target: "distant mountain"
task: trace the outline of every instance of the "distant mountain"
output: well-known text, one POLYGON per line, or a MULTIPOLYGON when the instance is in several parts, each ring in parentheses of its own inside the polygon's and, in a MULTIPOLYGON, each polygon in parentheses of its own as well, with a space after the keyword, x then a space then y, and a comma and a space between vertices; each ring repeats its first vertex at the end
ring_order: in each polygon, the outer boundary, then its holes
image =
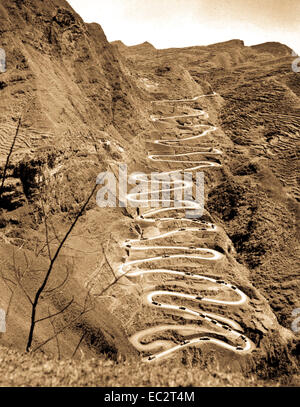
POLYGON ((287 377, 296 371, 299 346, 291 327, 293 310, 298 307, 299 228, 297 222, 300 198, 298 161, 300 92, 299 77, 291 68, 291 49, 277 42, 248 46, 237 39, 207 46, 158 49, 148 42, 128 47, 120 41, 109 42, 99 24, 86 24, 65 0, 0 0, 0 46, 7 54, 7 71, 0 74, 0 308, 7 312, 7 332, 0 335, 0 345, 24 350, 31 320, 32 302, 56 251, 95 185, 104 181, 103 172, 119 178, 119 164, 127 164, 128 173, 178 173, 209 160, 214 166, 205 166, 205 211, 202 219, 186 219, 168 208, 159 216, 153 211, 153 223, 141 216, 148 208, 122 207, 98 207, 94 194, 59 255, 38 307, 34 347, 50 357, 89 359, 104 355, 116 377, 122 356, 133 358, 136 367, 141 364, 141 356, 148 356, 171 342, 184 345, 184 351, 174 352, 174 372, 192 365, 203 371, 216 367, 225 378, 229 367, 236 374, 259 378, 287 377), (182 340, 194 338, 195 329, 215 340, 200 347, 191 347, 182 340), (120 270, 129 260, 146 275, 120 276, 120 270), (139 330, 147 330, 142 341, 128 339, 139 330), (161 291, 164 287, 180 293, 176 298, 169 292, 166 301, 161 291), (205 259, 187 254, 201 248, 205 259), (161 301, 174 302, 180 307, 161 307, 161 301), (252 348, 241 353, 245 342, 244 332, 252 348), (129 244, 130 239, 143 242, 137 248, 129 244), (173 245, 174 256, 162 256, 173 245), (160 333, 149 330, 159 324, 163 327, 160 333), (206 230, 207 222, 216 224, 218 228, 206 230), (193 274, 207 276, 200 282, 193 278, 193 274), (219 254, 215 263, 210 256, 211 252, 219 254), (188 323, 195 325, 192 331, 184 329, 188 323), (168 329, 175 325, 185 325, 182 329, 168 329), (155 290, 152 304, 148 292, 155 290), (200 311, 187 313, 186 307, 200 311), (183 246, 185 255, 177 256, 183 246), (163 240, 167 246, 157 247, 163 240), (154 120, 152 115, 165 118, 154 120), (234 306, 241 296, 243 301, 234 306))
POLYGON ((146 42, 139 44, 131 46, 128 47, 132 50, 155 50, 156 48, 150 43, 146 41, 146 42))
POLYGON ((275 56, 276 57, 288 56, 292 56, 292 52, 293 52, 291 48, 285 45, 278 42, 268 42, 260 44, 256 45, 250 47, 259 52, 267 52, 275 56))
MULTIPOLYGON (((123 57, 107 40, 99 24, 86 24, 65 0, 42 1, 38 0, 0 0, 0 45, 6 52, 6 73, 0 73, 0 168, 2 176, 11 145, 13 147, 0 200, 0 227, 8 231, 13 226, 12 236, 25 240, 29 236, 41 243, 44 239, 41 223, 41 197, 46 188, 49 193, 46 206, 58 217, 55 222, 58 235, 63 234, 70 220, 82 205, 87 193, 94 185, 98 173, 107 168, 107 161, 122 159, 120 151, 133 149, 131 140, 142 130, 144 101, 141 97, 143 92, 136 84, 126 68, 123 57), (20 116, 21 124, 15 143, 14 138, 20 116), (60 221, 65 218, 66 224, 60 221)), ((61 352, 65 355, 71 355, 85 328, 89 331, 84 351, 92 357, 108 348, 113 354, 118 346, 110 335, 117 328, 114 338, 121 338, 124 333, 104 306, 101 317, 99 312, 90 312, 88 318, 84 315, 61 336, 61 352)), ((29 327, 29 303, 20 293, 14 295, 7 323, 9 328, 1 342, 24 350, 29 327)), ((70 301, 70 292, 79 300, 86 291, 84 285, 93 266, 80 278, 81 261, 79 257, 72 269, 72 277, 61 292, 45 301, 40 312, 47 312, 47 306, 58 311, 61 304, 70 301)), ((38 267, 45 271, 47 261, 43 256, 38 260, 29 244, 24 253, 19 251, 15 262, 22 264, 25 256, 38 267)), ((9 273, 15 243, 8 244, 1 240, 0 245, 1 259, 4 252, 8 263, 4 273, 9 273)), ((33 277, 30 270, 23 282, 32 297, 39 278, 33 277)), ((0 279, 0 308, 7 308, 8 294, 4 279, 0 279)), ((67 263, 62 262, 51 284, 60 285, 64 278, 67 263)), ((36 342, 40 341, 51 331, 46 323, 36 330, 36 342)), ((124 335, 122 341, 127 350, 132 348, 124 335)), ((64 257, 66 262, 71 261, 72 251, 64 257)), ((68 320, 79 311, 74 306, 68 320)), ((53 352, 53 341, 47 351, 53 352)), ((97 205, 93 199, 92 208, 97 205)))

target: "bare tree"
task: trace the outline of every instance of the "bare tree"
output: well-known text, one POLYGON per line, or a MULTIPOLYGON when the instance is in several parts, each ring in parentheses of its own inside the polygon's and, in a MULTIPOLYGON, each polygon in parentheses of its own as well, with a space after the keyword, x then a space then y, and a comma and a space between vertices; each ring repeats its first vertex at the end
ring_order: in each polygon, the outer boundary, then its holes
MULTIPOLYGON (((25 263, 21 267, 17 265, 15 250, 13 250, 13 262, 14 276, 7 276, 1 269, 0 276, 10 291, 9 310, 16 288, 19 288, 30 304, 31 315, 29 331, 26 346, 26 351, 36 351, 51 341, 55 339, 59 358, 61 355, 61 351, 58 339, 59 335, 69 328, 85 314, 94 308, 94 298, 103 296, 108 290, 118 283, 123 276, 116 276, 103 248, 103 254, 106 262, 111 270, 113 277, 113 281, 103 288, 100 293, 91 295, 92 288, 87 287, 87 293, 82 304, 78 304, 73 297, 66 302, 60 309, 51 312, 50 306, 48 306, 48 312, 46 316, 37 317, 38 310, 40 305, 41 299, 47 296, 51 296, 65 285, 69 278, 70 274, 68 270, 60 283, 56 283, 55 287, 49 287, 49 280, 53 273, 58 258, 63 248, 67 248, 67 241, 73 232, 76 225, 85 212, 88 205, 97 188, 97 183, 91 191, 84 203, 66 232, 62 238, 58 236, 45 211, 44 203, 45 195, 41 195, 40 205, 44 225, 45 239, 41 246, 37 240, 34 252, 36 258, 47 253, 49 264, 40 284, 33 296, 25 285, 25 278, 30 273, 35 272, 40 274, 41 270, 34 270, 33 265, 29 260, 25 250, 23 252, 25 263), (49 321, 53 329, 53 335, 48 338, 34 348, 32 346, 35 335, 35 331, 37 324, 44 321, 49 321), (73 318, 67 320, 64 326, 57 328, 55 322, 56 318, 65 313, 72 306, 78 306, 76 314, 73 318), (53 250, 52 245, 55 241, 57 247, 53 250)), ((21 124, 21 118, 20 116, 12 144, 7 157, 0 188, 0 196, 2 194, 10 161, 18 136, 21 124)), ((86 336, 84 332, 74 350, 72 357, 74 357, 86 336)), ((95 142, 95 148, 98 156, 96 140, 92 140, 95 142)))
POLYGON ((8 168, 9 167, 10 159, 12 154, 18 137, 19 131, 21 124, 21 117, 19 117, 19 118, 15 134, 7 157, 3 173, 2 178, 0 189, 0 199, 3 192, 5 180, 6 180, 8 168))
MULTIPOLYGON (((95 185, 92 190, 88 197, 61 241, 53 256, 52 256, 50 248, 47 222, 45 224, 45 229, 47 245, 49 260, 50 261, 48 269, 41 284, 36 293, 32 302, 31 320, 28 338, 26 348, 27 353, 31 348, 36 324, 42 319, 36 320, 36 314, 40 299, 40 298, 46 287, 58 257, 66 242, 67 241, 80 218, 84 213, 86 208, 95 192, 97 185, 95 185)), ((42 320, 48 319, 56 315, 51 315, 53 316, 48 316, 42 320)), ((71 304, 67 305, 70 306, 71 304)))
MULTIPOLYGON (((34 352, 40 349, 45 345, 54 339, 55 339, 62 333, 67 329, 69 328, 85 314, 91 311, 94 307, 94 305, 90 291, 88 291, 88 292, 84 300, 84 302, 81 311, 74 318, 61 328, 55 332, 55 334, 47 339, 32 350, 34 352)), ((44 318, 42 320, 46 320, 54 317, 58 315, 63 313, 65 311, 67 307, 65 309, 44 318)), ((76 346, 79 347, 85 335, 85 333, 79 343, 80 344, 76 346)), ((36 323, 41 321, 41 320, 37 320, 36 323)), ((74 350, 73 354, 74 356, 74 352, 76 353, 74 350)))

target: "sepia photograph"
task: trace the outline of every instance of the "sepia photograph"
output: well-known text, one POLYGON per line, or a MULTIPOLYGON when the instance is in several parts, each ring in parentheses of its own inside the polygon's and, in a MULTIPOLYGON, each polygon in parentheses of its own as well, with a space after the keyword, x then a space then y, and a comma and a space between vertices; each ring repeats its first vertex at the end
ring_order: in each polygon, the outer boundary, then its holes
POLYGON ((147 405, 156 402, 200 405, 203 396, 238 395, 237 391, 257 391, 300 390, 300 327, 300 167, 300 0, 0 0, 0 388, 50 388, 89 389, 101 404, 147 405))

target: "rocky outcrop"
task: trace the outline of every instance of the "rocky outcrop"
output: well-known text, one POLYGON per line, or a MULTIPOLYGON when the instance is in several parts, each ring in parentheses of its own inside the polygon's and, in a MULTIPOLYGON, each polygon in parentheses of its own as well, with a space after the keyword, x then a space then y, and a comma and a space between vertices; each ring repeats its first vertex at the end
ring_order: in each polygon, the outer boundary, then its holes
MULTIPOLYGON (((3 343, 24 349, 30 321, 30 305, 26 299, 18 300, 14 285, 18 276, 15 260, 22 267, 22 255, 28 259, 28 275, 24 276, 24 284, 29 297, 33 298, 38 282, 43 278, 48 265, 42 249, 45 231, 41 231, 45 210, 49 216, 56 216, 57 242, 67 230, 68 222, 78 211, 95 182, 97 174, 105 167, 107 161, 121 159, 120 151, 131 150, 133 137, 144 127, 142 91, 132 79, 118 51, 109 44, 101 27, 97 24, 85 24, 65 0, 56 0, 49 2, 34 0, 15 1, 3 0, 0 6, 0 33, 1 45, 6 51, 6 72, 0 74, 0 124, 0 161, 1 175, 5 177, 1 197, 1 251, 5 252, 6 261, 1 280, 1 308, 11 306, 3 343), (32 274, 32 263, 40 265, 40 274, 32 274), (34 239, 42 254, 41 259, 34 248, 34 239), (20 117, 22 122, 16 138, 17 122, 20 117), (21 259, 11 254, 19 248, 21 259), (11 281, 13 286, 8 287, 6 277, 11 281), (106 147, 107 143, 111 143, 110 151, 106 147), (66 225, 61 224, 61 220, 66 220, 66 225), (10 289, 14 293, 10 298, 10 289)), ((105 322, 95 319, 97 306, 87 315, 80 318, 61 334, 60 355, 66 356, 73 352, 84 331, 88 334, 84 336, 85 352, 90 355, 99 352, 115 354, 123 348, 122 343, 130 349, 122 332, 112 334, 117 324, 112 315, 105 322)), ((70 287, 64 286, 60 295, 50 296, 44 302, 40 311, 47 314, 47 307, 59 310, 69 301, 69 289, 75 293, 87 293, 85 286, 88 276, 78 277, 77 266, 69 268, 70 287)), ((57 273, 52 283, 60 287, 62 281, 59 275, 65 275, 64 264, 75 261, 72 249, 57 268, 57 273)), ((52 329, 48 323, 37 330, 36 343, 42 342, 52 329)), ((72 306, 72 312, 56 321, 58 325, 70 323, 77 307, 72 306)), ((47 352, 56 353, 54 342, 48 345, 47 352)), ((89 208, 97 206, 94 199, 89 208)), ((56 243, 51 250, 55 250, 56 243)))
MULTIPOLYGON (((7 71, 0 74, 0 146, 2 175, 8 153, 12 149, 1 198, 1 229, 0 252, 5 257, 0 284, 0 306, 9 310, 8 331, 0 340, 6 345, 24 348, 30 316, 30 302, 47 269, 49 260, 95 183, 97 173, 109 169, 116 174, 118 162, 127 163, 131 172, 157 170, 146 157, 150 141, 164 134, 197 133, 193 126, 199 123, 220 128, 209 140, 225 154, 214 162, 222 163, 222 169, 207 176, 207 219, 223 227, 219 237, 194 240, 224 254, 224 262, 209 271, 212 276, 219 275, 238 285, 250 299, 243 309, 229 311, 255 345, 255 352, 245 359, 212 348, 207 352, 197 349, 182 353, 177 363, 186 363, 190 357, 203 368, 213 359, 224 369, 232 362, 232 368, 248 373, 257 371, 263 376, 289 373, 295 369, 296 337, 289 329, 288 313, 295 305, 295 282, 289 287, 287 279, 296 246, 292 245, 295 228, 292 217, 297 207, 297 188, 294 175, 292 143, 297 137, 298 125, 294 117, 293 102, 298 102, 297 82, 288 69, 289 59, 280 60, 287 54, 279 44, 247 47, 239 39, 206 47, 191 47, 180 49, 157 50, 149 43, 128 47, 119 42, 109 44, 99 24, 86 24, 65 1, 3 0, 0 6, 0 38, 7 55, 7 71), (203 110, 209 113, 203 120, 183 118, 161 124, 149 122, 149 114, 168 115, 195 113, 203 110), (191 98, 216 91, 218 96, 176 105, 150 104, 151 100, 191 98), (283 97, 286 110, 274 113, 283 97), (14 140, 18 118, 22 123, 18 135, 14 140)), ((128 341, 128 336, 153 322, 153 315, 142 304, 142 284, 125 278, 123 283, 110 286, 120 265, 126 261, 127 251, 119 243, 158 230, 136 221, 136 208, 97 208, 94 200, 89 203, 87 212, 61 254, 40 309, 42 323, 37 331, 34 345, 45 353, 69 357, 80 348, 82 358, 104 353, 115 359, 118 352, 128 356, 137 354, 128 341), (85 307, 92 293, 94 303, 87 313, 85 307), (42 319, 50 313, 60 316, 53 321, 42 319)), ((178 323, 179 317, 155 315, 156 320, 178 323)), ((146 285, 160 287, 167 283, 163 278, 146 281, 146 285)), ((199 264, 205 274, 208 269, 199 264)))

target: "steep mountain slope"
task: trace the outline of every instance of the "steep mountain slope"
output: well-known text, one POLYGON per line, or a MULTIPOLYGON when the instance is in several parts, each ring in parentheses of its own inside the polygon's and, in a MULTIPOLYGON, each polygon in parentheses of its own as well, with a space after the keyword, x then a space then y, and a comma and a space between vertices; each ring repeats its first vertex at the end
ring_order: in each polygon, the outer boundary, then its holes
MULTIPOLYGON (((224 152, 222 172, 213 176, 206 174, 208 194, 207 199, 207 208, 215 221, 223 226, 235 248, 237 260, 248 267, 250 280, 267 298, 280 323, 289 329, 293 320, 292 311, 299 306, 299 269, 297 263, 299 256, 299 243, 296 217, 299 212, 299 182, 297 178, 297 146, 299 142, 299 124, 298 113, 299 99, 297 91, 297 74, 292 71, 292 50, 281 44, 274 43, 245 48, 243 41, 235 40, 206 47, 193 47, 182 49, 156 50, 148 46, 122 47, 122 51, 132 68, 136 70, 142 82, 154 99, 172 99, 191 98, 202 93, 218 92, 220 99, 200 99, 197 104, 154 104, 154 113, 165 116, 187 113, 189 108, 203 108, 210 113, 208 124, 218 125, 225 133, 219 132, 204 142, 214 141, 214 145, 224 152), (199 87, 189 85, 192 78, 199 87), (275 136, 280 143, 270 142, 275 136)), ((181 129, 185 122, 178 119, 177 123, 181 129)), ((299 350, 296 346, 292 352, 296 356, 299 350)), ((171 134, 171 124, 166 133, 171 134)))
MULTIPOLYGON (((130 61, 134 61, 141 75, 147 76, 154 83, 159 65, 165 69, 164 78, 170 81, 175 71, 182 69, 208 92, 211 88, 223 98, 218 113, 218 122, 224 131, 227 138, 221 149, 226 152, 226 177, 209 195, 209 208, 222 222, 234 244, 240 258, 251 270, 251 280, 261 288, 269 300, 281 323, 289 328, 292 321, 292 311, 299 306, 299 288, 297 259, 299 255, 299 232, 297 228, 299 213, 299 181, 297 160, 299 160, 299 75, 292 70, 292 50, 283 44, 275 43, 267 43, 247 48, 241 40, 234 40, 205 47, 192 47, 181 49, 156 50, 149 58, 149 52, 136 46, 134 54, 131 46, 124 53, 130 61), (271 293, 269 289, 270 283, 273 288, 271 293), (174 72, 169 72, 171 65, 174 72)), ((188 97, 193 95, 185 85, 186 93, 180 93, 188 97)), ((147 85, 154 97, 157 93, 147 85)))
MULTIPOLYGON (((251 352, 242 355, 212 343, 199 348, 187 347, 174 354, 174 362, 180 365, 190 363, 203 368, 217 366, 246 374, 253 372, 263 377, 290 374, 296 370, 296 337, 289 329, 289 313, 298 303, 296 272, 292 267, 296 251, 294 215, 298 207, 293 140, 298 138, 297 106, 299 102, 298 79, 287 68, 290 63, 285 46, 245 47, 240 39, 205 47, 157 50, 149 42, 129 48, 119 41, 110 45, 98 24, 85 24, 65 1, 3 0, 0 6, 0 45, 7 53, 7 72, 0 75, 0 144, 2 176, 6 175, 1 193, 1 252, 0 307, 7 311, 7 332, 1 335, 1 344, 24 350, 30 323, 31 302, 65 233, 94 186, 97 174, 108 169, 117 175, 119 162, 128 164, 128 172, 170 171, 190 165, 177 154, 194 154, 201 148, 194 159, 215 162, 217 169, 205 170, 206 210, 203 220, 218 225, 218 233, 209 233, 200 228, 196 233, 167 234, 182 227, 181 220, 147 222, 142 218, 144 211, 133 208, 98 208, 94 195, 59 256, 39 305, 33 348, 52 356, 90 358, 103 353, 114 359, 119 354, 137 356, 135 333, 165 324, 183 325, 185 329, 149 333, 140 344, 145 347, 155 341, 179 344, 186 336, 192 340, 196 333, 187 325, 195 323, 198 330, 208 332, 213 338, 240 349, 243 345, 224 333, 224 329, 210 320, 187 320, 185 312, 172 313, 150 307, 146 296, 153 291, 175 290, 196 296, 200 291, 212 299, 224 300, 215 280, 223 279, 245 294, 247 301, 237 308, 229 304, 205 304, 204 311, 234 321, 242 339, 242 331, 251 342, 251 352), (202 259, 176 258, 176 249, 172 249, 171 256, 162 258, 158 244, 135 251, 125 243, 128 239, 142 241, 165 234, 165 246, 190 246, 219 253, 222 260, 212 265, 202 259), (159 265, 185 274, 178 277, 152 274, 153 265, 146 263, 150 275, 120 277, 117 273, 131 261, 145 260, 146 254, 159 257, 159 265), (214 280, 207 286, 186 280, 191 270, 214 280), (160 139, 180 139, 183 135, 193 137, 192 142, 181 145, 154 143, 160 139), (177 156, 169 162, 151 159, 151 154, 168 154, 177 156), (276 144, 268 143, 274 138, 259 126, 267 126, 267 132, 283 131, 276 144), (205 129, 217 128, 202 139, 195 138, 203 125, 205 129), (203 98, 180 102, 150 103, 173 99, 188 99, 209 94, 203 98), (279 276, 274 276, 272 260, 282 262, 279 276), (261 157, 261 147, 268 149, 268 166, 261 157), (275 308, 278 299, 290 307, 275 308), (277 297, 266 288, 271 284, 276 289, 277 297), (222 150, 223 156, 213 157, 215 149, 222 150), (272 185, 266 185, 265 179, 275 180, 272 185), (19 116, 20 128, 14 141, 19 116), (163 119, 176 115, 189 117, 163 119), (281 258, 270 256, 275 251, 281 258), (283 290, 280 282, 287 279, 283 290), (264 108, 268 117, 261 117, 264 108), (9 164, 5 166, 10 149, 9 164)), ((185 308, 195 306, 192 300, 171 298, 169 302, 185 308)), ((225 301, 237 301, 237 293, 225 292, 225 301)), ((149 352, 141 350, 140 355, 149 357, 149 352)))
MULTIPOLYGON (((73 218, 95 184, 97 174, 108 167, 106 162, 116 160, 127 161, 133 149, 132 139, 144 128, 142 92, 137 88, 119 54, 110 46, 100 26, 96 24, 85 24, 65 1, 6 1, 0 4, 1 46, 6 50, 7 62, 7 71, 1 75, 0 144, 2 175, 9 150, 13 147, 1 195, 1 249, 4 267, 1 283, 1 306, 6 309, 11 290, 14 293, 7 322, 8 326, 4 342, 24 349, 29 325, 30 303, 21 296, 16 269, 22 270, 22 286, 26 286, 31 298, 43 274, 32 276, 32 269, 39 267, 45 272, 48 261, 44 258, 45 230, 40 229, 44 211, 54 228, 50 233, 52 253, 69 226, 69 219, 73 218), (19 117, 21 121, 20 129, 14 144, 14 138, 19 117)), ((97 253, 102 242, 95 246, 93 235, 101 232, 101 228, 90 233, 83 227, 85 237, 76 237, 73 249, 63 253, 65 257, 57 267, 51 285, 61 285, 67 269, 73 276, 70 283, 58 297, 45 301, 41 314, 48 312, 47 308, 58 310, 73 297, 79 300, 87 290, 82 287, 86 280, 80 274, 88 261, 82 254, 90 247, 91 268, 97 264, 97 253)), ((71 329, 61 349, 61 354, 67 354, 75 348, 76 338, 80 339, 83 327, 95 331, 87 342, 100 342, 91 337, 102 335, 105 324, 118 331, 117 337, 121 347, 126 346, 126 339, 117 327, 119 323, 106 311, 98 321, 82 321, 71 329)), ((40 330, 38 337, 45 338, 53 330, 48 320, 40 330)), ((112 338, 107 340, 102 349, 115 348, 112 338)), ((96 207, 94 199, 89 207, 96 207)))

